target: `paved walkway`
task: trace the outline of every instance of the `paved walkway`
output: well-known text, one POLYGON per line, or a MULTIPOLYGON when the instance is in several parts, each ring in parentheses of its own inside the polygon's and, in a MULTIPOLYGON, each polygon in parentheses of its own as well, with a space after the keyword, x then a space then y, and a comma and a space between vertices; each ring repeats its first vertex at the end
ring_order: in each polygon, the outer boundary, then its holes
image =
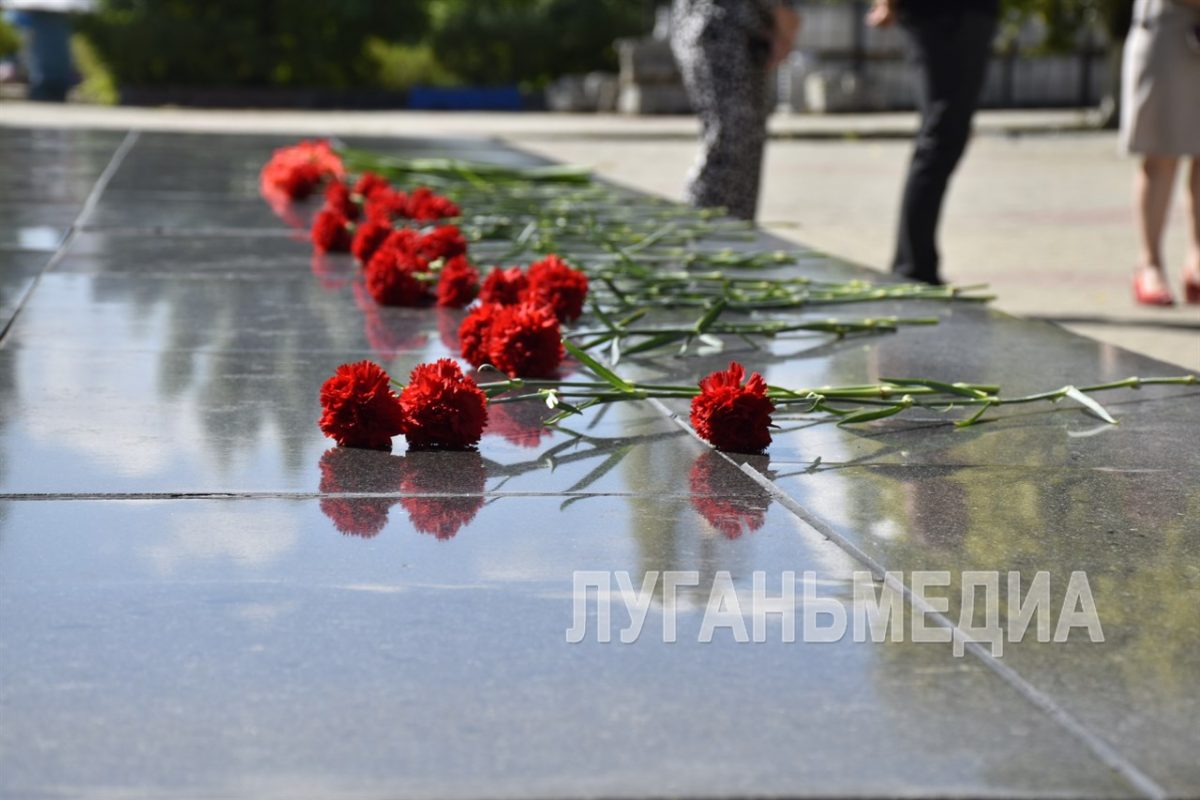
MULTIPOLYGON (((982 112, 977 123, 978 135, 951 191, 943 227, 944 272, 957 283, 989 283, 998 297, 996 306, 1012 313, 1055 320, 1081 333, 1193 369, 1200 369, 1200 308, 1182 307, 1167 311, 1138 308, 1130 300, 1129 275, 1136 256, 1129 185, 1132 163, 1116 154, 1115 134, 1087 131, 1088 116, 1076 111, 982 112)), ((381 112, 206 111, 185 109, 106 108, 8 103, 0 104, 0 124, 148 130, 266 132, 342 135, 490 136, 555 159, 590 165, 607 178, 676 199, 694 152, 695 120, 689 117, 636 118, 596 115, 381 112)), ((871 267, 884 269, 889 258, 901 182, 915 118, 910 114, 774 117, 761 220, 775 233, 871 267)), ((1185 252, 1185 214, 1179 194, 1166 241, 1169 264, 1177 273, 1185 252)))

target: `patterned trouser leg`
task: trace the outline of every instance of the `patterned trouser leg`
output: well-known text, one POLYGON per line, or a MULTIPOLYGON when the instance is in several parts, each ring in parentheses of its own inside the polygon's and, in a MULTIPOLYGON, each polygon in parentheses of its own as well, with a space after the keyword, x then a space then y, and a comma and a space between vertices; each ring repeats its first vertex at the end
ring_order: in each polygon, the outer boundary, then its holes
POLYGON ((733 216, 753 220, 757 207, 764 147, 766 138, 768 41, 761 34, 745 26, 722 0, 675 0, 673 20, 672 48, 694 107, 702 123, 701 151, 688 177, 686 200, 695 207, 723 207, 733 216))

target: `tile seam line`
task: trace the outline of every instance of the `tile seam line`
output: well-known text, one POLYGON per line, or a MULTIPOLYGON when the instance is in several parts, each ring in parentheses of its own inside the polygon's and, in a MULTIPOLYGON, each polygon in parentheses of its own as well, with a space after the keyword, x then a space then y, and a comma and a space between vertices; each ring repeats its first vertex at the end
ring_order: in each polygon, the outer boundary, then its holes
MULTIPOLYGON (((379 499, 480 497, 493 499, 508 498, 598 498, 603 497, 638 498, 668 497, 682 499, 696 496, 690 493, 583 492, 566 490, 542 492, 531 491, 517 492, 492 491, 472 492, 409 493, 397 492, 350 492, 332 493, 316 491, 242 492, 70 492, 55 493, 21 492, 0 493, 0 502, 52 502, 85 501, 159 500, 178 501, 200 500, 317 499, 379 499)), ((699 495, 706 497, 745 497, 744 493, 729 492, 699 495)))
POLYGON ((953 641, 959 642, 988 669, 1033 706, 1078 741, 1103 765, 1116 773, 1143 797, 1149 800, 1168 800, 1170 793, 1113 747, 1072 715, 1049 695, 1041 691, 1014 669, 1003 663, 944 614, 931 607, 927 600, 914 592, 903 582, 889 575, 885 567, 859 547, 807 512, 802 505, 764 474, 748 464, 740 464, 702 440, 688 424, 659 400, 652 398, 648 401, 665 415, 760 486, 800 521, 869 568, 873 575, 905 598, 909 605, 919 610, 936 625, 949 630, 953 641))
POLYGON ((114 151, 109 161, 94 183, 78 214, 58 247, 35 277, 33 281, 0 331, 0 347, 4 344, 10 331, 40 284, 42 277, 61 262, 98 203, 101 196, 128 154, 141 136, 137 130, 127 130, 124 138, 114 151))

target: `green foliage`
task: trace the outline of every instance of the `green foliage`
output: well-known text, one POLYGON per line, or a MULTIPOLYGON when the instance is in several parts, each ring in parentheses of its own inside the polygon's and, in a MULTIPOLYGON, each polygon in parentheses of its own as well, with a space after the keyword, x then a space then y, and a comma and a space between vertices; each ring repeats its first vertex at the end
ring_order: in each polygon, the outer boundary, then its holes
POLYGON ((0 19, 0 57, 8 57, 18 52, 21 45, 21 41, 19 33, 2 19, 0 19))
POLYGON ((486 3, 475 0, 435 0, 430 4, 435 26, 430 41, 440 63, 464 83, 490 85, 519 83, 528 86, 542 85, 560 75, 602 69, 615 70, 616 55, 612 45, 616 38, 647 33, 652 25, 653 3, 649 0, 492 0, 486 3))
POLYGON ((90 42, 81 35, 77 34, 72 37, 70 45, 73 60, 81 76, 81 81, 76 90, 78 98, 84 102, 101 105, 115 105, 119 98, 118 88, 108 67, 100 60, 90 42))
POLYGON ((1133 0, 1002 0, 1001 5, 1005 31, 1010 34, 1022 23, 1030 17, 1038 17, 1046 27, 1046 39, 1039 48, 1044 51, 1060 53, 1076 51, 1085 30, 1098 22, 1114 41, 1120 41, 1128 31, 1130 17, 1132 13, 1133 0))
POLYGON ((313 0, 102 0, 99 12, 80 21, 84 34, 118 83, 145 86, 163 85, 353 87, 375 84, 380 67, 366 43, 374 36, 397 42, 417 40, 427 29, 426 3, 419 0, 339 0, 335 3, 313 0))
POLYGON ((437 59, 431 46, 427 44, 410 45, 389 43, 379 39, 370 39, 367 45, 368 53, 378 64, 377 82, 381 88, 401 90, 417 86, 448 86, 455 84, 455 78, 437 59))

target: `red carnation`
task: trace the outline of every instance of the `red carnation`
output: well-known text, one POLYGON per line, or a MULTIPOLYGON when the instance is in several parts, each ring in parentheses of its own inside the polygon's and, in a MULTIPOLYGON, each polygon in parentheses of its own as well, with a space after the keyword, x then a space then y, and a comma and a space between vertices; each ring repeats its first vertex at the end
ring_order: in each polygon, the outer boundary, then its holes
POLYGON ((263 182, 280 191, 292 200, 302 200, 312 194, 322 179, 322 173, 318 164, 307 162, 300 163, 285 163, 273 167, 269 166, 263 173, 263 182))
POLYGON ((503 307, 497 304, 485 302, 471 310, 458 329, 458 333, 462 357, 472 365, 477 368, 489 362, 490 340, 490 331, 498 313, 503 307))
POLYGON ((341 213, 348 219, 353 220, 358 218, 360 211, 358 204, 352 198, 349 188, 340 180, 334 180, 326 188, 325 194, 326 208, 333 209, 341 213))
POLYGON ((414 229, 404 227, 393 230, 378 248, 371 260, 390 260, 417 271, 428 271, 429 260, 420 253, 421 234, 414 229))
POLYGON ((366 268, 366 286, 378 303, 391 306, 423 306, 430 298, 428 287, 432 277, 428 271, 428 263, 415 252, 421 235, 411 229, 403 228, 393 231, 371 257, 366 268))
POLYGON ((382 305, 412 307, 424 305, 429 299, 427 284, 420 276, 429 274, 417 271, 412 264, 380 257, 386 255, 381 251, 374 256, 369 263, 365 273, 365 284, 369 292, 376 302, 382 305))
POLYGON ((700 455, 694 463, 689 475, 690 496, 693 507, 706 521, 728 539, 738 539, 743 533, 757 531, 764 525, 770 497, 760 491, 747 494, 729 495, 728 475, 721 477, 721 471, 731 469, 730 465, 724 462, 721 456, 709 451, 700 455))
POLYGON ((390 387, 388 374, 376 364, 367 361, 341 365, 321 387, 320 397, 323 413, 319 421, 320 429, 341 446, 388 450, 391 446, 391 437, 400 434, 404 428, 404 414, 400 400, 390 387))
POLYGON ((381 216, 389 218, 404 217, 408 206, 408 197, 404 192, 385 186, 376 189, 364 200, 364 210, 371 216, 381 216))
POLYGON ((552 376, 564 357, 559 322, 552 309, 532 302, 525 302, 514 306, 501 306, 488 332, 488 361, 511 377, 543 378, 552 376))
POLYGON ((419 365, 412 371, 409 384, 401 392, 400 401, 406 420, 404 432, 410 448, 466 449, 475 446, 480 440, 487 418, 487 398, 472 379, 464 375, 457 363, 450 359, 441 359, 432 363, 419 365))
POLYGON ((311 236, 316 252, 344 252, 349 250, 352 238, 351 234, 347 226, 349 221, 342 213, 334 209, 326 208, 316 215, 311 232, 311 236))
POLYGON ((427 187, 417 187, 410 196, 403 213, 407 217, 419 221, 435 221, 441 219, 460 216, 461 212, 458 206, 447 198, 436 194, 427 187))
POLYGON ((518 303, 528 286, 528 279, 518 266, 505 269, 495 266, 485 279, 480 291, 480 298, 483 302, 510 305, 518 303))
POLYGON ((430 261, 442 258, 447 259, 466 254, 467 250, 467 243, 460 230, 455 225, 439 226, 422 235, 417 245, 417 252, 423 257, 430 261))
POLYGON ((393 227, 386 217, 374 216, 367 219, 357 225, 352 240, 350 250, 358 261, 364 264, 368 263, 373 255, 387 239, 393 231, 393 227))
POLYGON ((364 199, 369 198, 378 190, 391 188, 389 182, 384 178, 372 172, 365 172, 360 177, 353 187, 352 193, 364 199))
POLYGON ((474 299, 479 287, 479 275, 476 269, 470 265, 465 256, 458 255, 445 262, 440 271, 437 293, 437 305, 445 307, 465 307, 474 299))
POLYGON ((737 362, 731 362, 727 371, 714 372, 700 381, 700 394, 693 398, 691 406, 691 423, 699 435, 723 452, 760 453, 772 442, 769 430, 771 422, 770 416, 775 407, 766 394, 766 384, 760 373, 754 372, 744 386, 745 368, 737 362))
POLYGON ((341 178, 344 174, 344 168, 341 160, 325 140, 303 141, 293 146, 277 149, 261 172, 260 179, 264 192, 277 191, 294 200, 302 199, 312 193, 323 179, 330 178, 341 178))
POLYGON ((576 320, 581 315, 588 288, 588 280, 585 274, 568 266, 556 255, 551 254, 544 259, 531 265, 528 270, 529 289, 526 297, 551 306, 560 321, 566 322, 576 320))

